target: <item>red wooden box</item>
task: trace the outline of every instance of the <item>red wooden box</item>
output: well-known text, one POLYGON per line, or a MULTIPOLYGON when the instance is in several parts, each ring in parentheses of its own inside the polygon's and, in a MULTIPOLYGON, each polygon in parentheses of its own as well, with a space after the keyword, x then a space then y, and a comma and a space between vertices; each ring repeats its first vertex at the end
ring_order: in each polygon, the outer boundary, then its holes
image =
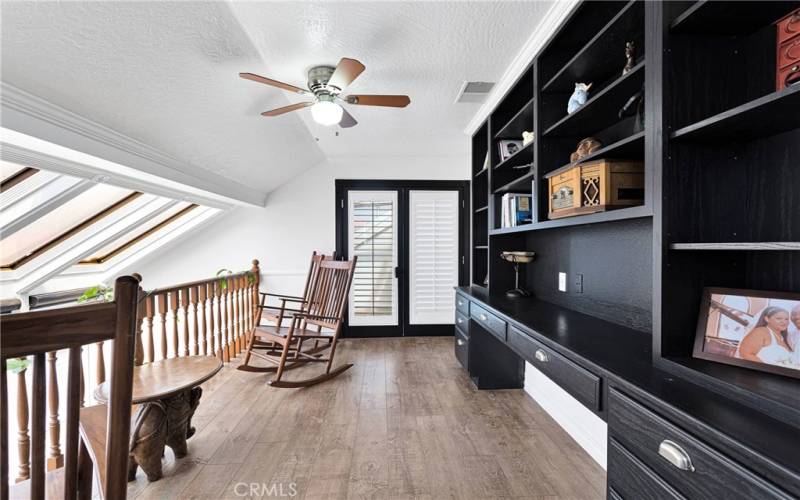
POLYGON ((776 89, 780 90, 792 84, 796 84, 800 83, 800 8, 783 17, 776 23, 777 33, 776 80, 776 89))

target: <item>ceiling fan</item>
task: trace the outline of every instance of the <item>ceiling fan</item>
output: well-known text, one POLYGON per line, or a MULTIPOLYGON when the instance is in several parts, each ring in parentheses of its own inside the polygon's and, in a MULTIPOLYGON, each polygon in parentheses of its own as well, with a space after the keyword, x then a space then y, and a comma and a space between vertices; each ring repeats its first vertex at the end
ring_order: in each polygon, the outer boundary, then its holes
POLYGON ((354 59, 342 58, 336 67, 328 66, 315 66, 308 71, 308 90, 251 73, 240 73, 239 77, 307 96, 314 97, 312 101, 302 102, 263 112, 263 116, 276 116, 310 106, 313 120, 324 126, 338 125, 343 128, 353 127, 358 123, 349 112, 342 107, 340 103, 360 105, 404 108, 410 103, 410 98, 405 95, 341 95, 342 91, 358 77, 366 68, 362 63, 354 59))

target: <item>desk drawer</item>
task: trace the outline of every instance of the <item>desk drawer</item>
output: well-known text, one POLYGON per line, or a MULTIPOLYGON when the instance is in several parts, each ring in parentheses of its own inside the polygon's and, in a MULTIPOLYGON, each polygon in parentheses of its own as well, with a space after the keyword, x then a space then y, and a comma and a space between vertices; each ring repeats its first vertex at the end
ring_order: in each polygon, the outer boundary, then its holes
POLYGON ((614 440, 609 438, 608 444, 607 467, 607 481, 609 489, 615 493, 617 498, 625 500, 645 499, 660 500, 675 500, 684 498, 668 485, 651 470, 614 440))
POLYGON ((455 355, 458 360, 465 370, 469 370, 468 363, 469 341, 467 336, 462 332, 458 329, 456 329, 454 339, 455 351, 455 355))
POLYGON ((467 316, 469 315, 469 301, 461 295, 457 293, 455 298, 456 304, 456 310, 467 316))
POLYGON ((506 341, 506 322, 477 305, 474 302, 470 307, 470 317, 500 340, 504 342, 506 341))
POLYGON ((468 336, 468 325, 469 321, 468 317, 457 310, 455 314, 455 324, 456 328, 460 330, 464 334, 468 336))
POLYGON ((508 337, 508 345, 515 349, 519 354, 562 388, 591 410, 600 411, 600 378, 592 373, 543 345, 519 329, 513 326, 509 326, 508 337))
POLYGON ((689 498, 749 499, 790 498, 767 482, 671 423, 612 387, 609 391, 608 416, 609 434, 680 493, 689 498), (673 456, 671 462, 664 455, 673 456), (683 461, 682 465, 672 464, 683 461))

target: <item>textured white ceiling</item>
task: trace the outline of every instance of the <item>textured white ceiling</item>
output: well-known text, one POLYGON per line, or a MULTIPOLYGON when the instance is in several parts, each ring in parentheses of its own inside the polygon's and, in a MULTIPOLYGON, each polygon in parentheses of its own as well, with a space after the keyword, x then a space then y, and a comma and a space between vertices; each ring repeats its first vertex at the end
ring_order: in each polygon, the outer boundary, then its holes
POLYGON ((497 80, 550 5, 542 2, 17 2, 2 1, 2 80, 190 163, 267 192, 328 156, 397 156, 466 154, 470 144, 462 129, 478 105, 452 103, 463 80, 497 80), (368 68, 348 90, 360 93, 406 93, 413 103, 406 109, 349 106, 360 125, 334 136, 333 129, 316 126, 306 110, 274 118, 261 118, 259 112, 296 101, 299 96, 237 78, 240 71, 254 72, 303 87, 309 66, 335 63, 343 56, 359 59, 368 68))

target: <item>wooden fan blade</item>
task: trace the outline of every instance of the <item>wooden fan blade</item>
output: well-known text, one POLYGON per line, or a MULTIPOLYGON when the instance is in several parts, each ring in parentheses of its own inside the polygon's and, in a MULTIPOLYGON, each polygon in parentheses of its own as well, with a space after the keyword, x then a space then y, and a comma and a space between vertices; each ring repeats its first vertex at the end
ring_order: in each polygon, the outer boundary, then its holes
POLYGON ((310 94, 307 90, 285 83, 250 73, 240 73, 239 75, 241 78, 276 87, 281 89, 300 94, 310 94))
POLYGON ((314 104, 314 102, 302 102, 267 111, 261 113, 262 116, 277 116, 296 110, 304 108, 310 106, 314 104))
POLYGON ((342 128, 349 128, 354 126, 358 123, 355 119, 347 110, 343 108, 343 115, 341 120, 338 125, 342 128))
POLYGON ((349 85, 365 70, 365 66, 360 62, 354 59, 346 58, 342 58, 338 64, 334 72, 328 82, 328 86, 332 86, 342 90, 349 85))
POLYGON ((410 97, 403 95, 349 95, 344 98, 345 101, 350 104, 374 106, 395 107, 403 108, 410 104, 410 97))

